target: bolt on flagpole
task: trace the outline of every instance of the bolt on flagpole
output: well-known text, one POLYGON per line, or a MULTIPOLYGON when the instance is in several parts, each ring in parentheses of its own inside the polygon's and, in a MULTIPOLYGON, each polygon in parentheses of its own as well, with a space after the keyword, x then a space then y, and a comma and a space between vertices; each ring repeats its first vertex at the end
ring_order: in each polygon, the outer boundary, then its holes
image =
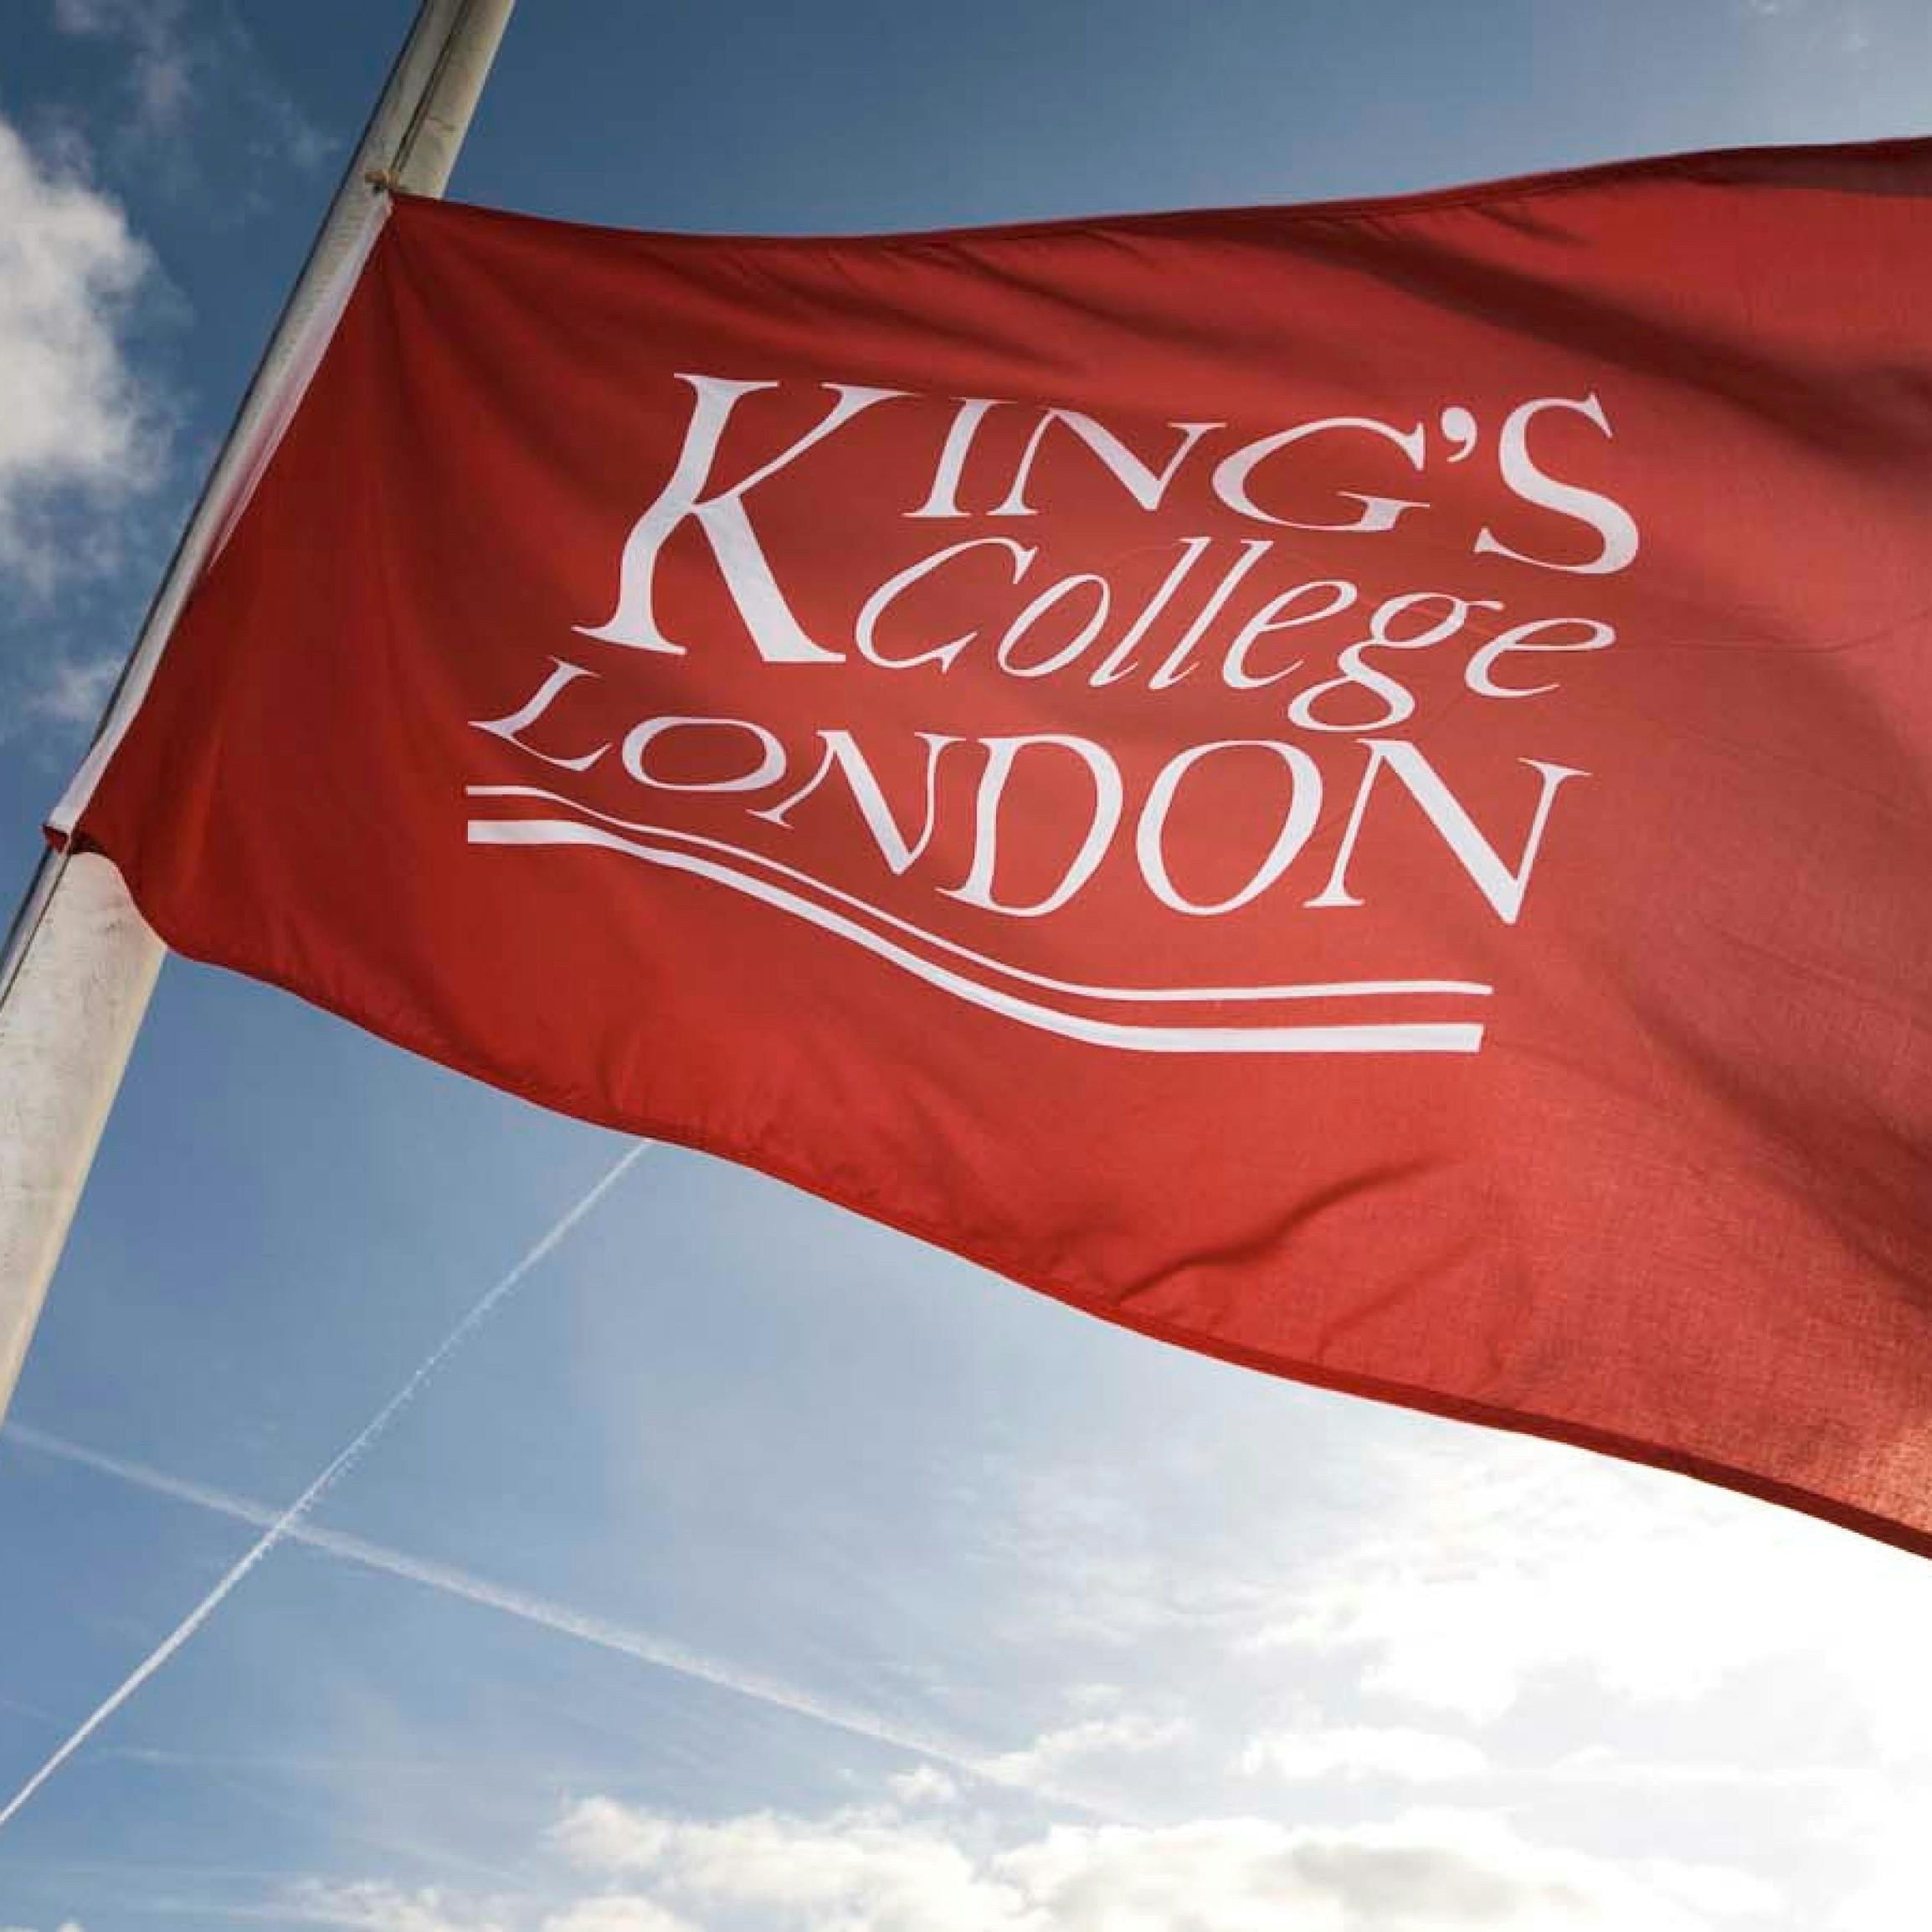
MULTIPOLYGON (((134 905, 116 869, 100 854, 62 852, 44 856, 0 955, 0 1418, 3 1416, 163 956, 163 947, 134 905)), ((423 0, 159 586, 87 758, 53 820, 66 833, 98 773, 141 700, 186 598, 267 455, 381 219, 385 186, 431 197, 444 192, 515 0, 423 0)))

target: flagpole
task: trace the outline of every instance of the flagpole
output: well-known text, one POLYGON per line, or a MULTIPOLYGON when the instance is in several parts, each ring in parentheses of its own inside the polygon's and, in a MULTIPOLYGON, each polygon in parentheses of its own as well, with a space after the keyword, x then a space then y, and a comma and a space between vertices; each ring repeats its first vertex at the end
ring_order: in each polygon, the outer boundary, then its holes
MULTIPOLYGON (((163 957, 163 946, 136 908, 116 869, 100 854, 62 851, 44 856, 0 954, 0 1418, 3 1416, 163 957)), ((439 197, 447 183, 515 0, 423 0, 159 586, 87 759, 54 820, 64 831, 146 689, 180 609, 274 436, 321 333, 378 224, 386 188, 439 197)))

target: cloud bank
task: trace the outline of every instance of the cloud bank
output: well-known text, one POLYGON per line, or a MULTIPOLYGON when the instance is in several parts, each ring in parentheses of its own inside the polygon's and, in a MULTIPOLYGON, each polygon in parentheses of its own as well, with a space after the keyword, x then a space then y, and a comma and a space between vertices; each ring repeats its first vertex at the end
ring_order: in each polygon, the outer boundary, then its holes
POLYGON ((290 1919, 365 1932, 690 1932, 711 1925, 750 1932, 1721 1932, 1779 1908, 1779 1897, 1757 1880, 1729 1869, 1651 1863, 1635 1866, 1532 1843, 1503 1819, 1464 1811, 1418 1812, 1380 1823, 1319 1828, 1233 1816, 1162 1826, 1058 1824, 1005 1844, 986 1837, 983 1821, 912 1819, 893 1806, 855 1806, 815 1817, 763 1811, 699 1822, 593 1796, 571 1806, 551 1835, 578 1896, 536 1906, 370 1884, 301 1886, 282 1903, 290 1919))

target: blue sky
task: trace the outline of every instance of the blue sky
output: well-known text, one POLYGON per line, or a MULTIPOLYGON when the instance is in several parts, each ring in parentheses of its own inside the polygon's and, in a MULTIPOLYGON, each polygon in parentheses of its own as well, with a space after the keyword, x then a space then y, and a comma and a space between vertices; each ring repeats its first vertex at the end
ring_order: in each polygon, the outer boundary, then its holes
MULTIPOLYGON (((1932 1788, 1932 1568, 1832 1529, 1672 1478, 1274 1383, 1120 1333, 746 1172, 665 1149, 635 1164, 163 1672, 0 1830, 0 1929, 117 1932, 234 1924, 407 1932, 1900 1932, 1924 1923, 1932 1788)), ((1386 192, 1657 150, 1923 131, 1932 18, 1909 0, 1116 4, 631 7, 612 0, 525 0, 453 186, 465 198, 620 225, 764 231, 866 229, 1386 192)), ((0 1806, 46 1760, 476 1303, 613 1167, 625 1143, 410 1061, 280 994, 178 962, 167 967, 0 1447, 0 1806)), ((24 886, 37 837, 407 18, 390 0, 304 8, 213 0, 0 0, 0 878, 24 886)))

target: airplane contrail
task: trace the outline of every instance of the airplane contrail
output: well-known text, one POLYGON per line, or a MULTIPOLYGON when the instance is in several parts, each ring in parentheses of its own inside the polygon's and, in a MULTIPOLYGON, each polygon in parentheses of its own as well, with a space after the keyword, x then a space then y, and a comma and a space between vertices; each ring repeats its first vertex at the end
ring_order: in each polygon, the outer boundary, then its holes
POLYGON ((294 1533, 313 1506, 350 1471, 452 1354, 515 1287, 558 1246, 637 1160, 655 1143, 642 1140, 627 1150, 593 1187, 574 1204, 469 1311, 376 1414, 298 1497, 270 1521, 259 1539, 169 1634, 56 1750, 0 1811, 2 1830, 59 1769, 188 1642, 252 1570, 280 1542, 294 1533))
MULTIPOLYGON (((299 1520, 283 1528, 283 1538, 369 1569, 445 1593, 685 1678, 981 1776, 986 1760, 956 1742, 916 1731, 870 1711, 842 1704, 703 1655, 660 1636, 582 1612, 564 1604, 345 1533, 299 1520)), ((141 1462, 111 1456, 23 1423, 9 1422, 0 1433, 23 1447, 242 1522, 270 1528, 282 1519, 274 1508, 258 1501, 177 1477, 141 1462)))

